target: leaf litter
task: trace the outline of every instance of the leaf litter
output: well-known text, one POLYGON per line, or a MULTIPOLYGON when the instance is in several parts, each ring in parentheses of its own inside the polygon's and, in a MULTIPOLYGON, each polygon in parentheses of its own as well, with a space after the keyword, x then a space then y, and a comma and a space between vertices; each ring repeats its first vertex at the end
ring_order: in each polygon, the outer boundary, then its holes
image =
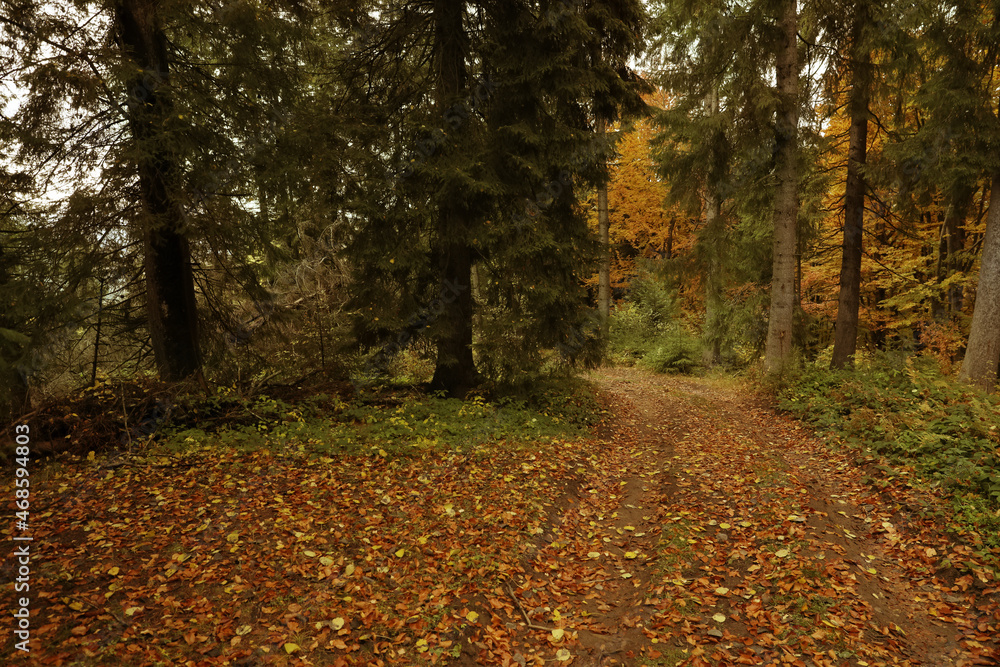
MULTIPOLYGON (((26 664, 353 665, 760 665, 830 666, 997 665, 1000 595, 995 574, 968 545, 954 543, 931 522, 910 511, 905 489, 877 492, 861 482, 863 470, 788 419, 777 416, 734 388, 703 380, 656 377, 632 369, 596 373, 610 415, 592 439, 538 441, 529 446, 494 441, 467 453, 416 452, 413 456, 277 457, 271 454, 210 452, 188 468, 104 468, 87 461, 47 478, 36 495, 49 501, 33 515, 33 635, 26 664)), ((9 613, 0 623, 5 633, 12 631, 9 613)))

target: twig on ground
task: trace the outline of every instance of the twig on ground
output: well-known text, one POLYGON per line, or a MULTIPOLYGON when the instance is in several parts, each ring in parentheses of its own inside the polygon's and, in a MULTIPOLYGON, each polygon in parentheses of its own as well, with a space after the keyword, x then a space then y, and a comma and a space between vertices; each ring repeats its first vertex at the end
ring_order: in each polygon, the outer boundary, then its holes
POLYGON ((516 606, 521 613, 530 629, 547 631, 551 632, 553 628, 537 625, 532 623, 529 617, 514 593, 506 583, 504 585, 505 589, 514 602, 516 606))

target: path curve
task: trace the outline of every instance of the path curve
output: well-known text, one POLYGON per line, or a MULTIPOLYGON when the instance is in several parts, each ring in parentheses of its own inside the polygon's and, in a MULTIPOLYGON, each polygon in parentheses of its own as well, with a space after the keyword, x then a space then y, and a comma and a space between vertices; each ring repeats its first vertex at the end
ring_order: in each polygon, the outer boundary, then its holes
POLYGON ((571 631, 545 638, 554 646, 566 646, 573 665, 789 665, 814 667, 895 665, 936 667, 999 664, 1000 589, 987 573, 938 579, 932 566, 942 545, 922 542, 926 526, 862 482, 863 471, 791 419, 778 415, 729 382, 653 375, 633 369, 605 369, 593 374, 610 414, 594 457, 594 470, 542 540, 530 575, 510 591, 537 629, 555 620, 571 631))

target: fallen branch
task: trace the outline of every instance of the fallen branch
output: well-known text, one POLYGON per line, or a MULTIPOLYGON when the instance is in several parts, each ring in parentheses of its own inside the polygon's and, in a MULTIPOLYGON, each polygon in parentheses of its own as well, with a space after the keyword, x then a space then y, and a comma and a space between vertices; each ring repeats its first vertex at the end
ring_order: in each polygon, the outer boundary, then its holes
POLYGON ((526 612, 513 592, 505 582, 504 587, 507 592, 526 621, 527 625, 530 629, 552 632, 553 628, 546 627, 533 624, 526 612))

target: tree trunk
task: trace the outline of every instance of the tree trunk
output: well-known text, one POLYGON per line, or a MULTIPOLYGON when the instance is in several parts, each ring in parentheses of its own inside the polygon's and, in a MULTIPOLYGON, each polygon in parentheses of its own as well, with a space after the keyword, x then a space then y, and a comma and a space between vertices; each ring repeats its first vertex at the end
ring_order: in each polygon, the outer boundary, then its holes
MULTIPOLYGON (((4 345, 4 339, 0 337, 0 424, 7 423, 22 413, 27 409, 29 393, 28 386, 22 373, 16 368, 15 363, 21 352, 21 345, 13 341, 9 341, 4 345)), ((0 235, 0 287, 4 286, 11 281, 11 272, 10 268, 13 264, 8 262, 2 243, 4 239, 0 235)), ((0 309, 0 328, 16 331, 17 325, 7 317, 3 309, 0 309)))
MULTIPOLYGON (((965 222, 974 202, 975 188, 965 186, 955 193, 946 213, 944 231, 947 275, 945 278, 963 270, 963 262, 966 239, 965 222)), ((954 284, 948 287, 947 296, 948 307, 952 318, 956 317, 961 314, 964 303, 964 292, 962 284, 954 284)))
MULTIPOLYGON (((455 300, 446 306, 441 316, 442 327, 437 339, 437 358, 431 389, 444 391, 448 396, 462 397, 479 382, 472 351, 474 304, 471 290, 473 254, 467 239, 467 214, 459 190, 446 184, 437 210, 438 222, 439 266, 443 294, 455 294, 455 300)), ((459 99, 467 85, 465 58, 466 40, 463 23, 464 3, 457 0, 434 0, 435 36, 436 101, 442 112, 459 99)))
POLYGON ((870 54, 862 43, 864 24, 867 19, 863 1, 857 5, 853 28, 852 88, 850 92, 849 109, 851 117, 844 208, 844 233, 838 309, 835 327, 835 337, 831 368, 838 369, 853 365, 857 346, 860 293, 865 193, 865 184, 862 171, 866 162, 867 136, 868 132, 869 78, 870 54))
POLYGON ((176 196, 176 162, 162 136, 162 128, 171 115, 172 105, 165 91, 169 76, 167 40, 159 23, 157 0, 122 0, 116 7, 117 37, 124 56, 133 60, 142 71, 134 80, 128 107, 128 125, 136 147, 138 180, 142 209, 142 221, 145 261, 146 301, 148 324, 154 356, 161 377, 167 381, 179 380, 200 372, 201 364, 193 274, 189 243, 184 230, 184 216, 176 196))
MULTIPOLYGON (((610 278, 610 259, 611 261, 609 229, 608 190, 608 182, 602 182, 598 189, 597 195, 598 215, 598 228, 601 254, 599 270, 598 301, 598 310, 600 325, 600 333, 602 340, 608 341, 611 293, 610 278)), ((602 118, 597 118, 597 131, 602 141, 606 132, 606 121, 602 118)))
POLYGON ((765 355, 765 369, 768 374, 780 374, 789 364, 792 357, 792 344, 795 301, 795 276, 797 239, 798 183, 797 165, 798 79, 796 0, 784 0, 781 20, 782 40, 776 57, 776 85, 781 98, 776 121, 776 160, 777 188, 775 196, 773 261, 771 299, 765 355))
POLYGON ((996 389, 998 367, 1000 363, 1000 173, 996 173, 992 180, 990 200, 973 316, 968 344, 960 373, 960 379, 988 391, 996 389))
MULTIPOLYGON (((721 344, 718 319, 722 301, 721 288, 719 246, 722 242, 723 228, 721 213, 721 199, 716 190, 715 184, 709 178, 705 185, 705 227, 703 233, 705 248, 705 323, 703 333, 704 348, 703 353, 703 362, 708 366, 717 365, 721 359, 721 344)), ((719 113, 719 101, 717 88, 713 87, 707 99, 708 112, 711 117, 719 113)))

